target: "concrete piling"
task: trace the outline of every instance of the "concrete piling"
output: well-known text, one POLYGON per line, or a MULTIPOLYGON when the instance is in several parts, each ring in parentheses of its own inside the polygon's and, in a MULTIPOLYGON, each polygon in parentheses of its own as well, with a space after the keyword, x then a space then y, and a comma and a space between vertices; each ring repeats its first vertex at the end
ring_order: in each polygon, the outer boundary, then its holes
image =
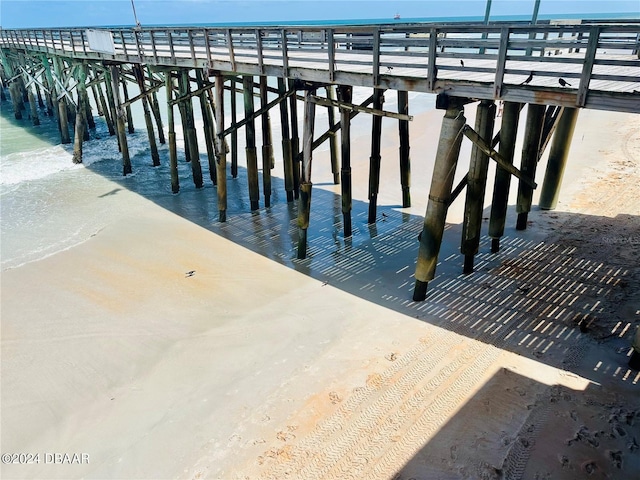
POLYGON ((436 266, 444 230, 446 216, 462 139, 461 131, 466 122, 463 103, 451 97, 443 119, 433 172, 428 203, 421 236, 415 275, 415 284, 413 296, 413 301, 423 301, 426 297, 428 284, 435 276, 436 266))

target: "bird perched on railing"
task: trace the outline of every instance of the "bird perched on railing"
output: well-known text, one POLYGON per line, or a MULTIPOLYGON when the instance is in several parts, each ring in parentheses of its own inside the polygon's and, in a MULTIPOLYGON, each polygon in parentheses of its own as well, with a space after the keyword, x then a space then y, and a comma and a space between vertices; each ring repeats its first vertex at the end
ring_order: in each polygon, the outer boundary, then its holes
POLYGON ((563 79, 563 78, 559 78, 558 81, 560 85, 564 87, 567 86, 571 87, 572 85, 563 79))
POLYGON ((532 81, 534 74, 534 73, 532 70, 529 75, 520 85, 524 85, 528 84, 532 81))

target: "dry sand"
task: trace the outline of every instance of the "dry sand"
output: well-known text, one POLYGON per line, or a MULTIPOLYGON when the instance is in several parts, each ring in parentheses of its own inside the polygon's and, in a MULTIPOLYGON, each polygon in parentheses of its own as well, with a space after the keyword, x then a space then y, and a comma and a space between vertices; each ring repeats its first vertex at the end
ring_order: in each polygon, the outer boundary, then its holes
MULTIPOLYGON (((295 208, 286 207, 281 191, 273 207, 253 214, 232 205, 227 225, 181 217, 166 207, 176 201, 211 203, 216 191, 184 192, 160 205, 127 190, 105 197, 123 215, 77 247, 2 273, 2 453, 40 454, 41 464, 2 466, 2 478, 218 478, 527 479, 636 478, 640 469, 640 373, 627 369, 632 333, 640 321, 640 185, 640 126, 637 116, 584 110, 580 115, 560 203, 556 212, 532 211, 527 232, 515 232, 512 211, 500 254, 492 255, 483 240, 475 274, 462 277, 459 247, 461 199, 452 207, 438 272, 425 303, 410 302, 415 258, 442 112, 426 112, 412 122, 412 209, 400 209, 395 123, 385 123, 383 182, 377 227, 366 226, 367 140, 359 138, 354 149, 354 237, 345 241, 340 232, 339 188, 332 185, 325 151, 314 159, 314 190, 308 261, 295 260, 295 208), (90 463, 67 465, 45 463, 47 453, 89 454, 90 463)), ((464 145, 458 177, 464 175, 470 148, 464 145)), ((246 184, 231 182, 230 191, 246 197, 246 184)), ((120 186, 104 179, 104 193, 120 186)))

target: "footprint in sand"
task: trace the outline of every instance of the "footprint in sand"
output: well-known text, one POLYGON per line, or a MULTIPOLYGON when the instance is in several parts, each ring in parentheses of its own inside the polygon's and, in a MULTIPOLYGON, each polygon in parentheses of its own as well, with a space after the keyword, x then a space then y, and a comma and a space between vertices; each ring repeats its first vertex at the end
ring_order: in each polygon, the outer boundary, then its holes
POLYGON ((567 468, 570 466, 570 462, 568 457, 564 455, 562 455, 558 457, 561 464, 563 468, 567 468))
POLYGON ((623 468, 622 467, 623 456, 621 451, 608 451, 608 455, 610 460, 615 467, 619 469, 623 468))
POLYGON ((582 466, 582 469, 588 474, 590 475, 596 472, 598 468, 595 462, 593 461, 587 461, 589 462, 585 462, 582 466))

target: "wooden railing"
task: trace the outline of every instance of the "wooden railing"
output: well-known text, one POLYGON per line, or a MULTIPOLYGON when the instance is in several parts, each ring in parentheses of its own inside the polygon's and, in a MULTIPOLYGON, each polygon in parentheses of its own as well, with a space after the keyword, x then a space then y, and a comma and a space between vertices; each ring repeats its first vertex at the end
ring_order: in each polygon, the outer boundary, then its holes
POLYGON ((317 27, 211 28, 117 28, 100 31, 111 37, 112 52, 95 51, 90 43, 86 29, 0 30, 0 47, 22 49, 82 59, 108 60, 172 67, 206 68, 239 74, 280 76, 325 83, 338 83, 431 92, 446 92, 451 95, 541 103, 553 103, 586 107, 640 112, 638 96, 640 89, 640 22, 529 25, 513 24, 424 24, 317 27), (559 86, 560 77, 568 83, 559 86), (533 80, 525 81, 533 71, 533 80))

